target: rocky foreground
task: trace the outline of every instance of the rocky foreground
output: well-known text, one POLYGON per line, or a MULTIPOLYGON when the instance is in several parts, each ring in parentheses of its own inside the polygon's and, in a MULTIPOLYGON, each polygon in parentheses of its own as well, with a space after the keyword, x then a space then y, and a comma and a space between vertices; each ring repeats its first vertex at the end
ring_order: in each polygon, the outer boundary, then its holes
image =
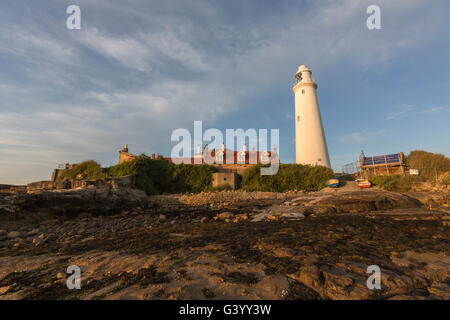
POLYGON ((0 190, 0 299, 450 299, 449 228, 450 224, 449 195, 441 193, 400 194, 374 189, 362 191, 349 185, 338 191, 329 190, 313 193, 225 192, 190 195, 168 195, 148 197, 140 191, 127 188, 84 188, 60 191, 24 191, 0 190), (69 290, 66 285, 66 270, 71 264, 81 267, 81 290, 69 290), (366 284, 370 264, 381 267, 381 290, 369 290, 366 284))

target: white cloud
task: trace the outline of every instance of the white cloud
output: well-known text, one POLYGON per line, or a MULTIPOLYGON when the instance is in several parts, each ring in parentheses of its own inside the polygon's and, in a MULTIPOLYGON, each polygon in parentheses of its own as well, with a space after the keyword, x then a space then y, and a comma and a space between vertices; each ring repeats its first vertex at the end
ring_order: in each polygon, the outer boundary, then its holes
POLYGON ((412 112, 416 109, 415 107, 407 105, 403 105, 392 109, 398 110, 388 115, 385 119, 388 120, 394 120, 403 117, 412 112))
POLYGON ((384 136, 385 132, 384 130, 380 130, 376 131, 364 131, 354 132, 347 134, 340 135, 338 138, 339 143, 345 144, 349 144, 364 145, 382 138, 384 136))
POLYGON ((450 107, 428 107, 423 110, 422 113, 430 114, 434 114, 446 112, 450 112, 450 107))
MULTIPOLYGON (((2 101, 0 105, 0 161, 23 163, 16 173, 19 182, 21 168, 27 165, 22 156, 41 165, 35 167, 44 179, 48 174, 45 170, 61 161, 76 161, 95 156, 106 158, 115 153, 114 146, 128 143, 143 152, 166 151, 172 129, 183 127, 190 128, 194 120, 203 120, 211 125, 233 112, 244 112, 250 101, 261 101, 275 92, 290 93, 295 67, 304 62, 310 64, 316 75, 326 76, 342 64, 351 70, 363 68, 375 73, 382 73, 391 62, 409 51, 425 46, 443 34, 446 16, 435 15, 437 10, 425 1, 380 1, 383 31, 369 31, 365 26, 367 4, 355 0, 310 2, 298 9, 281 3, 276 12, 261 12, 254 7, 248 16, 240 12, 233 14, 209 2, 177 3, 168 9, 167 4, 138 1, 117 2, 105 1, 80 1, 85 20, 80 31, 68 33, 63 24, 55 28, 45 25, 46 19, 4 23, 0 31, 0 51, 8 54, 8 60, 24 78, 8 81, 17 74, 0 74, 2 101), (45 156, 30 152, 36 148, 45 156)), ((363 144, 378 138, 382 133, 354 132, 342 135, 337 139, 342 143, 363 144)), ((405 115, 409 110, 396 110, 386 119, 394 119, 405 115)), ((12 174, 0 169, 0 182, 14 178, 12 174)))
POLYGON ((147 61, 151 55, 151 51, 138 39, 131 36, 127 36, 117 37, 104 34, 94 27, 86 27, 82 29, 81 36, 78 38, 81 43, 100 54, 106 57, 115 59, 118 62, 125 66, 142 71, 150 71, 147 61))

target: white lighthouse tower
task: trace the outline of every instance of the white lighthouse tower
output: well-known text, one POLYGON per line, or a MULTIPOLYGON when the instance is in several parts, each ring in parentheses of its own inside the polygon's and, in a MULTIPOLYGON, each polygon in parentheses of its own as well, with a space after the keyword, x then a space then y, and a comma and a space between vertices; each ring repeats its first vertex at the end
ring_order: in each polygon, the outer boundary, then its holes
POLYGON ((304 63, 298 69, 296 76, 296 83, 293 88, 295 96, 295 126, 296 148, 296 164, 322 165, 331 168, 327 146, 323 127, 316 93, 317 85, 311 77, 311 72, 304 63))

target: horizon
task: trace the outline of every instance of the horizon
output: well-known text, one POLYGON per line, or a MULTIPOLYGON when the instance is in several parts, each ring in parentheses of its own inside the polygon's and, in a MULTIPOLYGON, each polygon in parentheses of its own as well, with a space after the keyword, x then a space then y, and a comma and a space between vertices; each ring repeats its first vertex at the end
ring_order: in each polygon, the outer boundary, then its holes
POLYGON ((256 1, 216 3, 204 1, 192 1, 183 3, 130 1, 125 4, 116 4, 106 1, 91 2, 80 0, 76 3, 81 9, 81 30, 69 30, 66 26, 68 1, 49 0, 30 3, 20 0, 3 7, 0 13, 0 65, 3 71, 0 76, 0 184, 20 185, 50 178, 51 171, 61 163, 76 163, 91 159, 106 167, 117 164, 119 150, 127 143, 132 154, 157 153, 169 158, 171 149, 176 143, 170 141, 172 132, 180 127, 192 130, 194 120, 202 120, 205 128, 230 129, 280 129, 280 143, 278 147, 281 163, 295 163, 294 106, 293 84, 298 66, 306 62, 318 86, 317 93, 332 169, 340 172, 343 165, 356 161, 362 149, 369 156, 421 150, 450 156, 450 63, 450 43, 448 39, 450 3, 443 0, 434 2, 432 7, 425 0, 377 1, 381 11, 381 30, 369 30, 366 25, 368 1, 345 0, 338 4, 327 1, 283 1, 275 3, 261 3, 256 1))

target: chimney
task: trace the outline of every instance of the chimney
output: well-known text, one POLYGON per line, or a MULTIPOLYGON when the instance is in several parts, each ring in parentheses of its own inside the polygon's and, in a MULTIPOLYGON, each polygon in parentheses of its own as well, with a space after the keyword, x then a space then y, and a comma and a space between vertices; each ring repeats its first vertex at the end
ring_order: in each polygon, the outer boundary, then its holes
POLYGON ((247 150, 247 146, 245 143, 243 146, 243 151, 246 152, 247 150))
POLYGON ((225 145, 226 144, 222 143, 222 151, 225 151, 225 145))

